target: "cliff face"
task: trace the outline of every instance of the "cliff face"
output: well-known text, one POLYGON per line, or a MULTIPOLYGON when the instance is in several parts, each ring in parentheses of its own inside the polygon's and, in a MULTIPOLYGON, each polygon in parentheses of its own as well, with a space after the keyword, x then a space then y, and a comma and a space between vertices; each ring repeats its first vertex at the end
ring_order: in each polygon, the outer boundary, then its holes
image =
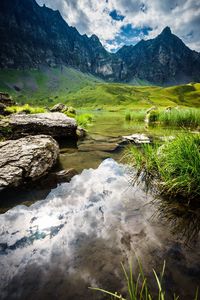
POLYGON ((154 39, 140 42, 135 46, 126 46, 120 49, 117 54, 128 66, 127 80, 136 77, 155 83, 166 84, 173 84, 192 81, 200 81, 200 54, 191 50, 176 36, 172 34, 170 28, 166 27, 159 36, 154 39))
POLYGON ((82 71, 89 72, 101 76, 110 80, 114 80, 113 74, 119 73, 120 63, 120 58, 112 59, 112 55, 107 52, 101 44, 99 40, 95 35, 89 38, 85 35, 80 35, 76 29, 69 26, 63 19, 58 11, 54 11, 46 7, 41 7, 33 0, 1 0, 0 5, 0 37, 1 41, 0 62, 0 68, 37 68, 41 65, 47 65, 52 67, 58 65, 65 65, 77 67, 82 71))
POLYGON ((59 65, 63 65, 75 67, 84 72, 88 72, 101 77, 109 81, 128 81, 136 77, 147 80, 153 83, 164 84, 200 80, 200 55, 186 47, 180 39, 172 34, 168 27, 155 39, 147 41, 142 41, 135 46, 126 46, 119 50, 117 54, 112 54, 107 52, 99 41, 98 37, 94 35, 89 38, 85 35, 80 35, 78 31, 74 28, 69 26, 63 19, 58 11, 54 11, 46 7, 41 7, 33 0, 1 0, 0 5, 0 37, 1 41, 0 60, 0 68, 17 68, 21 69, 34 68, 38 68, 43 65, 53 67, 59 65))

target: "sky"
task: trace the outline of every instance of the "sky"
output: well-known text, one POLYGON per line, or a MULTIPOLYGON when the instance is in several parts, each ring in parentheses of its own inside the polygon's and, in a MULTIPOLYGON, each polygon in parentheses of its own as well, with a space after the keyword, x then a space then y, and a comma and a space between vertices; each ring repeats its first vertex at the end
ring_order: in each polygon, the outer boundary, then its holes
POLYGON ((134 45, 142 39, 148 39, 153 38, 159 34, 165 26, 169 26, 173 33, 177 35, 192 49, 200 52, 200 0, 36 0, 39 5, 45 5, 55 10, 59 10, 61 14, 68 24, 77 28, 80 33, 90 36, 93 34, 97 35, 103 45, 108 51, 115 52, 124 45, 134 45))

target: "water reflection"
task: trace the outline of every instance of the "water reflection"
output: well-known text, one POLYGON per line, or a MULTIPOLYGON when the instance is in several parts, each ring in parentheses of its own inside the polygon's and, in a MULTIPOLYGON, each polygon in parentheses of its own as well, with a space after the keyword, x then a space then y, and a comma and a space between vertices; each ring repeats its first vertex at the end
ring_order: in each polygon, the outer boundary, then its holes
POLYGON ((195 205, 189 205, 182 203, 175 200, 157 199, 154 202, 154 206, 156 203, 157 209, 156 214, 162 222, 167 222, 171 229, 172 233, 179 237, 180 240, 185 242, 189 247, 192 244, 196 243, 199 237, 200 231, 200 211, 199 207, 195 207, 195 205))
POLYGON ((168 293, 173 290, 181 294, 183 300, 190 299, 196 287, 199 283, 200 267, 198 263, 200 259, 199 249, 200 243, 198 238, 192 252, 178 239, 170 233, 170 228, 159 221, 155 216, 152 220, 155 209, 149 202, 152 198, 139 187, 131 187, 128 180, 129 171, 111 159, 107 159, 95 170, 84 170, 81 175, 75 176, 70 183, 61 184, 55 189, 42 201, 35 203, 31 207, 19 206, 0 216, 0 299, 74 299, 103 299, 102 295, 88 290, 88 286, 97 286, 116 291, 123 291, 124 282, 120 265, 121 261, 127 266, 136 251, 143 262, 145 272, 150 273, 153 267, 160 270, 164 259, 167 260, 166 284, 168 293))

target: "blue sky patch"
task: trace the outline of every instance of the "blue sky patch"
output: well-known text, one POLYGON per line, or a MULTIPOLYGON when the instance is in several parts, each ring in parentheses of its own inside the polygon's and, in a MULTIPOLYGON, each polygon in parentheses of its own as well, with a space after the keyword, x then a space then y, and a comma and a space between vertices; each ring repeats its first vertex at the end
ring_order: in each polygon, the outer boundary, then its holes
POLYGON ((119 21, 123 21, 125 17, 125 16, 118 14, 117 10, 112 10, 114 11, 111 11, 109 15, 111 16, 113 20, 119 21))
POLYGON ((134 27, 130 24, 128 24, 126 25, 121 27, 121 30, 120 35, 122 35, 126 37, 134 37, 142 35, 144 35, 144 36, 149 34, 149 31, 152 31, 152 28, 151 27, 137 28, 132 28, 134 27))
POLYGON ((128 25, 122 26, 120 31, 116 36, 114 40, 107 40, 107 43, 110 45, 114 44, 119 46, 116 46, 116 48, 111 50, 112 52, 116 52, 118 50, 124 45, 134 45, 138 43, 141 39, 145 38, 145 36, 148 36, 149 32, 153 30, 152 29, 151 27, 137 28, 132 28, 134 27, 130 24, 126 24, 128 25))

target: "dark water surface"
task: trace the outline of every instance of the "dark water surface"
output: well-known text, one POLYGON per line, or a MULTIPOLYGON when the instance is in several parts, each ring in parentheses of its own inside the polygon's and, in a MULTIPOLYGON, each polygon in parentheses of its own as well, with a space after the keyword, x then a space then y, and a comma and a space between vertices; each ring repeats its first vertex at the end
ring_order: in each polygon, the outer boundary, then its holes
POLYGON ((120 150, 111 151, 111 145, 104 144, 115 144, 120 135, 133 133, 132 125, 122 124, 122 118, 116 119, 113 128, 109 119, 104 119, 105 126, 104 133, 98 130, 98 125, 90 130, 91 138, 79 145, 79 151, 69 147, 62 150, 61 165, 74 167, 80 171, 85 168, 80 175, 74 176, 70 183, 61 184, 45 193, 32 191, 25 193, 22 200, 33 203, 32 194, 37 194, 36 200, 40 200, 30 206, 18 205, 0 215, 0 299, 42 299, 57 299, 76 300, 109 299, 87 288, 91 286, 96 286, 115 291, 124 291, 124 281, 120 263, 122 262, 127 266, 132 260, 134 271, 138 267, 134 259, 134 252, 142 259, 144 270, 148 275, 153 269, 161 270, 164 259, 167 265, 165 281, 165 285, 169 295, 167 299, 172 299, 173 291, 180 295, 182 300, 192 300, 196 288, 200 283, 200 240, 199 233, 200 215, 197 210, 190 210, 186 207, 181 209, 174 205, 166 205, 159 201, 153 204, 151 195, 145 193, 142 186, 130 186, 130 170, 117 162, 121 154, 120 150), (98 142, 102 149, 97 150, 98 142), (111 156, 116 159, 107 158, 111 156))

